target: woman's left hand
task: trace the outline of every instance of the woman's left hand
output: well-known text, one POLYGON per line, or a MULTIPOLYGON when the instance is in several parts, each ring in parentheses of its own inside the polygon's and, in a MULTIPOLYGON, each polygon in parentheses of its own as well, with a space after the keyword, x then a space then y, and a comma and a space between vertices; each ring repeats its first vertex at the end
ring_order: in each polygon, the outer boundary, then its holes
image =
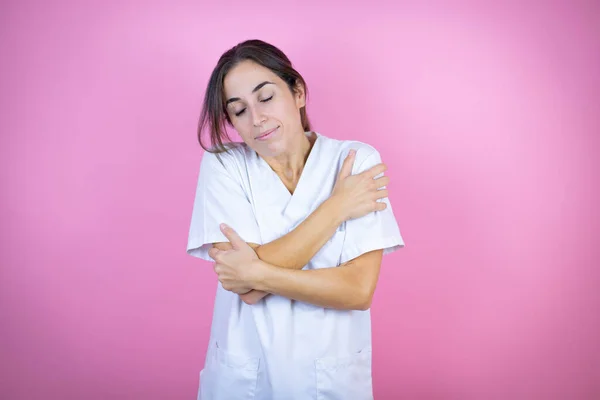
POLYGON ((232 246, 232 250, 220 250, 214 247, 209 250, 208 254, 215 262, 214 269, 224 289, 240 295, 247 293, 253 289, 251 282, 258 269, 257 261, 261 261, 254 250, 231 228, 222 223, 220 229, 230 242, 232 246))

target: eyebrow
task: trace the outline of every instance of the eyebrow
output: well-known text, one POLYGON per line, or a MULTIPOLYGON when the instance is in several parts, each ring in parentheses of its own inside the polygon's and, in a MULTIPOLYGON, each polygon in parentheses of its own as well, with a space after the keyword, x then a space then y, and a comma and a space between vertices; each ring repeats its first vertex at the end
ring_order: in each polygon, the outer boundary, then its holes
MULTIPOLYGON (((259 90, 264 86, 268 84, 275 84, 272 82, 268 81, 264 81, 256 86, 252 91, 252 93, 254 93, 259 90)), ((241 100, 241 99, 237 97, 233 97, 233 98, 228 99, 225 104, 226 107, 229 103, 241 100)))

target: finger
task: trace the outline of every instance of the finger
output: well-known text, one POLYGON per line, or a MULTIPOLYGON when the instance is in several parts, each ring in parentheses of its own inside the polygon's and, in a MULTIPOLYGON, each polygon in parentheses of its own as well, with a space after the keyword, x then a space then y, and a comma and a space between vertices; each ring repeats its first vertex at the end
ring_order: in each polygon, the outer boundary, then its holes
POLYGON ((386 209, 387 207, 387 203, 383 202, 376 202, 375 211, 382 211, 386 209))
POLYGON ((383 189, 381 190, 377 190, 375 196, 376 199, 387 198, 389 194, 387 189, 383 189))
POLYGON ((213 247, 208 250, 208 254, 213 260, 217 261, 216 258, 221 252, 222 251, 215 247, 213 247))
POLYGON ((386 171, 387 167, 384 163, 380 163, 361 173, 361 175, 365 176, 366 177, 373 178, 378 175, 386 171))
POLYGON ((235 230, 225 224, 221 224, 220 228, 223 233, 227 238, 231 244, 233 248, 233 249, 238 250, 242 249, 244 246, 247 246, 246 242, 242 240, 242 239, 237 233, 235 230))
POLYGON ((344 161, 341 169, 339 174, 339 178, 344 178, 351 175, 354 159, 355 161, 356 150, 352 149, 351 149, 344 161))
POLYGON ((250 290, 250 289, 242 287, 237 287, 233 289, 232 292, 236 294, 241 295, 248 293, 250 290))
POLYGON ((375 184, 377 189, 384 187, 388 185, 390 181, 390 179, 389 177, 385 175, 375 179, 375 184))

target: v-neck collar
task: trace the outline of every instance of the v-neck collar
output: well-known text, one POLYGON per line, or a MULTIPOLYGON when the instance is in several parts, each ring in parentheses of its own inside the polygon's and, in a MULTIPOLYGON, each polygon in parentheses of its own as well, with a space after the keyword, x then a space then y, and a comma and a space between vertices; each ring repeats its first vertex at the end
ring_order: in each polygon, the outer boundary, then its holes
POLYGON ((311 176, 315 173, 315 168, 314 164, 319 157, 320 148, 322 140, 321 135, 314 131, 309 131, 304 134, 314 133, 316 137, 304 166, 301 174, 293 194, 288 189, 278 175, 262 157, 258 156, 263 167, 267 169, 267 173, 270 178, 266 190, 269 191, 275 190, 280 191, 287 195, 288 203, 284 211, 284 215, 294 218, 298 218, 297 211, 301 210, 300 206, 310 193, 308 186, 311 180, 311 176))

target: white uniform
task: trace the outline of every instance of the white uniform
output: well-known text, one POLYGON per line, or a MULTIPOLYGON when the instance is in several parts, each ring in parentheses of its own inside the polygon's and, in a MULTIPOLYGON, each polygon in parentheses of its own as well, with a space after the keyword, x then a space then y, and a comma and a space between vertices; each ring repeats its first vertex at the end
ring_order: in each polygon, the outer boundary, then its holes
MULTIPOLYGON (((200 373, 199 400, 284 400, 291 399, 364 400, 373 398, 371 374, 371 330, 370 311, 338 310, 325 308, 271 294, 254 305, 247 305, 235 294, 225 290, 218 284, 210 337, 204 368, 200 373)), ((187 254, 211 261, 208 251, 212 243, 229 241, 219 230, 219 223, 227 223, 247 242, 263 244, 273 241, 290 232, 330 196, 340 169, 349 150, 355 148, 357 152, 352 174, 359 173, 381 162, 380 155, 372 146, 356 141, 340 141, 318 134, 293 196, 266 162, 244 143, 237 143, 227 152, 218 156, 205 151, 201 164, 187 247, 187 254)), ((303 269, 313 269, 334 267, 372 250, 381 249, 387 254, 405 246, 388 199, 386 197, 387 209, 344 222, 332 237, 303 269)))

